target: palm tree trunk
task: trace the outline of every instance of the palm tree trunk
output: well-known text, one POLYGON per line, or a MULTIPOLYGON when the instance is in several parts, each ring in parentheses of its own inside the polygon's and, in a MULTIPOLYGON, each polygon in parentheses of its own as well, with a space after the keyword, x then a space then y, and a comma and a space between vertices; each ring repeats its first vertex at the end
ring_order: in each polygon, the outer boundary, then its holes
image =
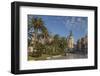
POLYGON ((36 29, 35 29, 35 42, 37 39, 38 30, 36 29))

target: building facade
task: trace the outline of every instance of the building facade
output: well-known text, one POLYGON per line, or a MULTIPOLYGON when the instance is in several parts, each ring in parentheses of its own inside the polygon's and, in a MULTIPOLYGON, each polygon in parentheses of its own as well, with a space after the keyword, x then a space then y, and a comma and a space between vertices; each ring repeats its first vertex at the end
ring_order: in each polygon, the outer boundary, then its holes
POLYGON ((74 47, 74 38, 71 30, 69 37, 68 35, 67 38, 67 48, 69 49, 73 49, 74 47))
POLYGON ((77 42, 77 51, 81 51, 82 52, 87 53, 88 47, 88 40, 87 35, 84 37, 80 38, 77 42))

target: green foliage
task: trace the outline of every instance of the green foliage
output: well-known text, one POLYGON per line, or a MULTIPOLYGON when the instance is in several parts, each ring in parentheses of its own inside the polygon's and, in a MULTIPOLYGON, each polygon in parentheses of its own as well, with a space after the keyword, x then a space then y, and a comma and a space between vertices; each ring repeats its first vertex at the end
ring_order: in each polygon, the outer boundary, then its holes
MULTIPOLYGON (((33 49, 32 57, 40 57, 44 54, 48 55, 49 56, 57 55, 61 55, 65 53, 64 50, 65 50, 67 46, 66 42, 66 38, 65 37, 61 37, 57 34, 53 36, 48 32, 48 30, 44 25, 44 23, 42 19, 40 18, 32 18, 31 23, 28 25, 31 25, 30 28, 34 27, 32 28, 34 28, 35 38, 38 39, 40 38, 38 37, 44 36, 41 38, 44 38, 46 43, 44 44, 41 43, 35 40, 34 44, 33 44, 35 47, 33 49), (51 43, 49 43, 49 39, 51 35, 53 40, 51 43), (42 34, 38 34, 38 31, 42 32, 40 33, 42 34)), ((30 46, 31 42, 31 40, 28 40, 28 46, 30 46)))
POLYGON ((33 52, 32 56, 37 57, 41 56, 43 52, 45 46, 42 44, 38 42, 35 43, 35 48, 33 48, 33 52), (35 50, 37 51, 34 51, 35 50))

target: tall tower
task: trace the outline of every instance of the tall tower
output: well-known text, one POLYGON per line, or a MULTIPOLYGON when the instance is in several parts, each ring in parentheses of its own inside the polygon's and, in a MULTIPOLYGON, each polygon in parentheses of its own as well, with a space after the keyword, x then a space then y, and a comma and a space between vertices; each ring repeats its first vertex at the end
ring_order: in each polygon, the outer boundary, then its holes
POLYGON ((67 38, 67 46, 69 49, 73 49, 74 47, 74 39, 72 31, 70 31, 70 33, 68 37, 67 38))

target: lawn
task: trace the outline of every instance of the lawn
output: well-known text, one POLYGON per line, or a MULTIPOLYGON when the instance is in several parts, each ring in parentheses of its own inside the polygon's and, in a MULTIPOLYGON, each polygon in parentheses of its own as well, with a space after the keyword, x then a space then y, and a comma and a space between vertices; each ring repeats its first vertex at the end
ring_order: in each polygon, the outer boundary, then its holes
POLYGON ((44 54, 41 55, 43 56, 37 57, 28 56, 28 60, 47 60, 47 57, 50 57, 50 55, 44 54))

